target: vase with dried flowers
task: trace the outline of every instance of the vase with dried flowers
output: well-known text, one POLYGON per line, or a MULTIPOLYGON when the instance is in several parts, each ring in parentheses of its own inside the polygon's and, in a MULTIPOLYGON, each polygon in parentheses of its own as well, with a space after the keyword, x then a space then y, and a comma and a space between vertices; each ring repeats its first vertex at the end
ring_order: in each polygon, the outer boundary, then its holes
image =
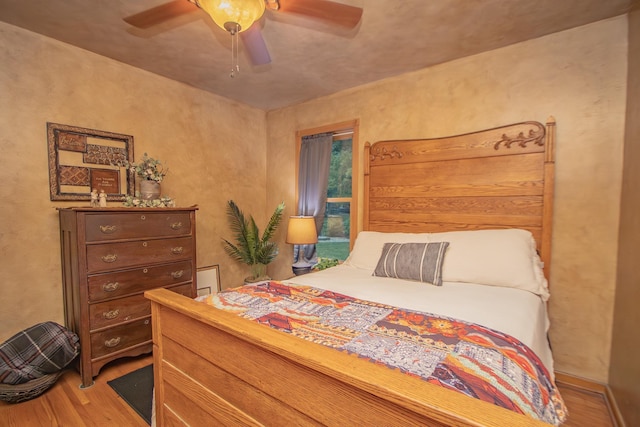
POLYGON ((160 185, 169 170, 164 167, 160 161, 151 157, 145 152, 142 158, 139 162, 135 163, 126 162, 124 165, 129 171, 137 176, 140 180, 140 199, 145 200, 155 200, 160 198, 161 190, 160 185))

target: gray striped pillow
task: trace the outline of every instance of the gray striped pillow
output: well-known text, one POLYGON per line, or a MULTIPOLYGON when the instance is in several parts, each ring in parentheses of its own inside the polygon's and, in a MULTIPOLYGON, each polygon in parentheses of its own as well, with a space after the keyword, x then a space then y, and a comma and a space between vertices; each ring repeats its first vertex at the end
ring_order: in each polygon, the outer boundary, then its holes
POLYGON ((388 277, 425 282, 438 286, 442 286, 442 266, 446 250, 450 242, 435 242, 433 243, 385 243, 380 257, 373 275, 383 277, 388 277))

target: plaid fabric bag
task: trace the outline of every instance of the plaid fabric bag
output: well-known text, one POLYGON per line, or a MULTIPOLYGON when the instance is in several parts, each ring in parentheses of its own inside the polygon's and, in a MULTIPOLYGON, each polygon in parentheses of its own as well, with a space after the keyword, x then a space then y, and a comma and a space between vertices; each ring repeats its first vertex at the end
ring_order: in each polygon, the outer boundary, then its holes
POLYGON ((79 354, 80 348, 78 336, 64 327, 54 322, 44 322, 33 326, 16 334, 0 345, 0 383, 7 384, 21 384, 48 374, 52 374, 60 371, 68 365, 79 354))

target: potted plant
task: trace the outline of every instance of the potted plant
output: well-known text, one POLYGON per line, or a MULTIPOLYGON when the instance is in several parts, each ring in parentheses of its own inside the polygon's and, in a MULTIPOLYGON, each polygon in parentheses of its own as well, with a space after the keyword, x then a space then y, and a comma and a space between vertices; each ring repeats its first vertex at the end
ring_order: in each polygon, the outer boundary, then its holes
POLYGON ((223 238, 224 244, 224 248, 228 255, 237 261, 247 264, 251 267, 251 275, 244 280, 248 283, 271 279, 266 274, 266 266, 275 259, 278 254, 278 248, 276 243, 270 240, 282 219, 282 214, 285 207, 284 202, 278 205, 272 215, 261 237, 258 228, 252 215, 247 219, 244 214, 238 207, 233 200, 228 200, 227 212, 232 230, 235 236, 235 244, 223 238))
POLYGON ((145 152, 140 162, 136 163, 132 163, 126 162, 124 166, 133 174, 140 178, 140 198, 143 200, 155 200, 160 198, 161 191, 160 186, 169 169, 165 169, 160 161, 148 156, 149 155, 145 152))

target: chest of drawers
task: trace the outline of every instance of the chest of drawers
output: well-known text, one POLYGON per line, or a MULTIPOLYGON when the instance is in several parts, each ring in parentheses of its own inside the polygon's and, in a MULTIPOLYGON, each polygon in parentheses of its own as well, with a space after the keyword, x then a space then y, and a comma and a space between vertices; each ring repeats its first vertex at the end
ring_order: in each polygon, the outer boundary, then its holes
POLYGON ((163 287, 190 297, 196 297, 196 258, 195 207, 187 208, 101 208, 77 208, 59 209, 61 239, 64 304, 66 325, 80 337, 81 352, 78 365, 83 387, 93 385, 93 379, 105 364, 120 357, 141 355, 152 351, 152 340, 149 302, 143 295, 146 290, 163 287))

